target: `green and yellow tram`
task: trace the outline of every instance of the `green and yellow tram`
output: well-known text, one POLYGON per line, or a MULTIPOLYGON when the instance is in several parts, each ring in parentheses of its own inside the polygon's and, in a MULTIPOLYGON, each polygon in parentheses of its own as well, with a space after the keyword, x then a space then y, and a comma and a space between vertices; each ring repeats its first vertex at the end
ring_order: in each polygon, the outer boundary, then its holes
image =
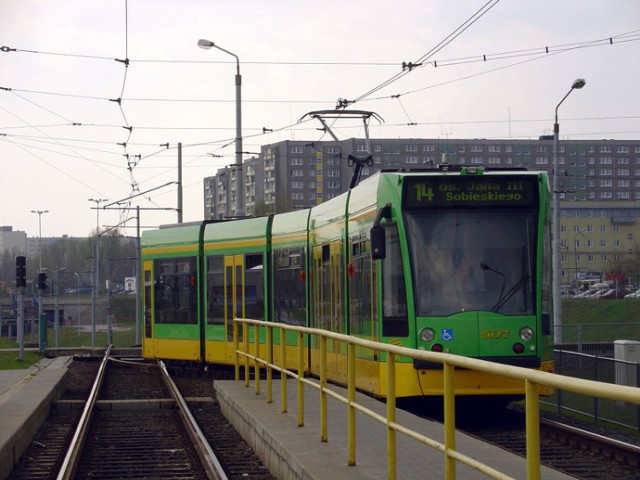
MULTIPOLYGON (((241 317, 313 327, 411 348, 444 352, 552 372, 552 346, 549 189, 546 173, 517 170, 495 170, 450 165, 419 172, 380 172, 343 194, 310 209, 256 218, 168 226, 143 233, 141 255, 144 273, 144 328, 143 351, 144 357, 229 365, 233 363, 232 318, 241 317)), ((441 366, 401 358, 397 366, 396 395, 408 397, 443 394, 441 366)), ((455 386, 457 395, 522 395, 523 383, 469 371, 458 371, 455 386)), ((386 396, 385 356, 361 351, 357 359, 357 387, 376 396, 386 396)), ((335 382, 346 382, 346 356, 339 345, 328 344, 328 375, 335 382)), ((305 366, 311 374, 319 371, 317 347, 309 339, 305 366)))

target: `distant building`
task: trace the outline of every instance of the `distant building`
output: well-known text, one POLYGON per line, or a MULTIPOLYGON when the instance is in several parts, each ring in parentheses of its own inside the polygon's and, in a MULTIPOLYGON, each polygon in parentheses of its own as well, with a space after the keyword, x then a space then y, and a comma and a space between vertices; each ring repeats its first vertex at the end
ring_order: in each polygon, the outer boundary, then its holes
MULTIPOLYGON (((530 140, 488 139, 370 139, 371 152, 367 151, 366 139, 353 138, 342 141, 285 141, 263 146, 258 156, 244 162, 243 194, 245 215, 260 215, 311 207, 347 191, 354 172, 354 161, 348 159, 348 155, 360 159, 371 157, 361 168, 361 178, 365 178, 383 169, 417 169, 440 163, 461 164, 505 168, 523 168, 553 172, 553 135, 530 140)), ((637 240, 640 236, 640 140, 560 140, 557 155, 560 179, 562 264, 564 283, 571 284, 591 271, 603 275, 609 260, 617 260, 638 250, 637 240)), ((235 216, 235 165, 219 170, 216 175, 204 179, 204 199, 205 219, 221 219, 235 216)))
POLYGON ((25 232, 21 231, 14 231, 12 226, 0 226, 0 252, 13 251, 21 255, 28 255, 27 246, 27 236, 25 232))

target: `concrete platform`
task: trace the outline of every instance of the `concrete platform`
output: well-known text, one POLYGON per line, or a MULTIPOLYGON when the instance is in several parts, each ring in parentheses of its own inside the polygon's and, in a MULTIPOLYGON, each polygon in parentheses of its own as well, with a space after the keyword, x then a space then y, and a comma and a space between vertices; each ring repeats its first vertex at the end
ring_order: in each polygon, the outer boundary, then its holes
MULTIPOLYGON (((297 427, 297 395, 295 382, 291 380, 287 384, 288 402, 288 413, 281 413, 279 380, 273 382, 273 404, 266 403, 266 382, 261 383, 261 394, 256 397, 254 384, 246 388, 243 381, 216 381, 214 385, 223 413, 255 451, 271 472, 280 479, 321 480, 334 480, 387 479, 386 448, 386 428, 363 413, 356 412, 356 435, 357 439, 356 466, 347 466, 347 413, 345 404, 328 397, 328 442, 321 443, 319 416, 319 392, 305 385, 305 426, 297 427)), ((444 478, 444 454, 397 433, 397 479, 439 480, 444 478)), ((456 436, 456 446, 458 450, 514 478, 526 479, 526 459, 458 432, 456 436)), ((398 409, 396 422, 415 430, 432 439, 443 442, 444 432, 441 424, 423 419, 398 409)), ((357 401, 381 415, 386 416, 386 404, 358 393, 357 401)), ((485 475, 459 463, 456 467, 456 479, 487 479, 485 475)), ((543 466, 541 478, 552 480, 573 478, 543 466)), ((346 397, 346 389, 330 387, 346 397)))
POLYGON ((51 402, 59 397, 62 392, 62 383, 72 357, 59 357, 54 359, 44 358, 36 364, 25 370, 0 370, 0 479, 6 478, 10 473, 22 454, 27 448, 49 414, 51 402))

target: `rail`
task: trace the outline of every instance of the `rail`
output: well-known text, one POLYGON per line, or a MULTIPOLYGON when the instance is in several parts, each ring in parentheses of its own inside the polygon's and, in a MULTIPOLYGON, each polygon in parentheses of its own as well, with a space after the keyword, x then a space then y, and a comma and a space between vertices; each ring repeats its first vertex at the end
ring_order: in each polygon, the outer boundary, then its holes
POLYGON ((162 377, 164 382, 177 405, 178 410, 186 430, 196 449, 199 457, 207 475, 210 480, 229 480, 223 468, 193 416, 186 402, 167 370, 163 361, 158 362, 162 377))
POLYGON ((57 480, 66 480, 74 478, 77 463, 85 441, 95 404, 96 403, 106 368, 112 349, 112 345, 109 345, 105 352, 103 359, 99 368, 93 385, 77 427, 58 474, 57 480))
POLYGON ((245 386, 250 387, 250 368, 253 361, 256 394, 260 394, 260 368, 266 368, 267 402, 273 403, 272 389, 273 371, 281 372, 281 397, 282 411, 287 412, 286 380, 290 377, 297 381, 298 426, 304 426, 304 385, 320 390, 320 419, 321 441, 327 441, 327 398, 331 397, 347 405, 348 438, 347 443, 347 465, 356 465, 356 411, 364 413, 387 427, 387 477, 391 480, 396 480, 396 433, 400 433, 444 453, 444 471, 446 480, 456 479, 456 462, 460 462, 494 479, 510 479, 511 477, 456 450, 455 425, 455 397, 454 386, 455 368, 462 368, 523 381, 525 385, 526 433, 526 460, 527 480, 540 480, 541 471, 540 458, 539 387, 544 386, 604 398, 640 404, 640 390, 635 388, 561 376, 556 374, 501 364, 449 354, 416 350, 367 340, 318 329, 274 323, 257 320, 234 318, 235 380, 240 380, 241 356, 243 360, 245 386), (444 443, 431 439, 396 422, 395 365, 397 357, 408 357, 442 364, 444 375, 444 443), (356 364, 356 346, 387 354, 387 368, 388 388, 386 418, 357 403, 355 394, 356 364), (347 345, 347 398, 327 388, 327 339, 342 342, 347 345), (304 377, 305 367, 304 363, 305 335, 317 336, 320 362, 319 382, 304 377), (286 331, 297 332, 296 353, 297 371, 287 370, 286 331), (260 348, 260 327, 265 328, 265 348, 260 348), (278 346, 280 350, 280 365, 274 363, 274 350, 278 346), (280 332, 280 345, 274 345, 274 329, 280 332), (253 325, 253 343, 250 342, 249 325, 253 325), (242 350, 239 335, 239 324, 242 324, 242 350), (266 358, 259 357, 262 350, 266 358))

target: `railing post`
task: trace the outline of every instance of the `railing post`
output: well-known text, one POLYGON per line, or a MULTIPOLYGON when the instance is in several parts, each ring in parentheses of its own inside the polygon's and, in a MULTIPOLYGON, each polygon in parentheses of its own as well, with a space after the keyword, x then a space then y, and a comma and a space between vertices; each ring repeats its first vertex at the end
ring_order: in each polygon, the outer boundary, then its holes
MULTIPOLYGON (((556 360, 555 364, 557 367, 556 373, 559 375, 562 375, 563 369, 564 351, 559 351, 559 355, 555 355, 556 360)), ((562 389, 556 389, 557 405, 557 412, 561 414, 562 408, 562 389)))
POLYGON ((525 380, 525 392, 526 396, 525 400, 526 416, 526 448, 527 470, 527 480, 536 480, 540 479, 540 436, 539 413, 539 392, 538 384, 533 383, 529 380, 525 380))
POLYGON ((255 353, 254 368, 255 394, 258 395, 260 394, 260 364, 257 360, 259 356, 259 326, 256 324, 254 324, 254 355, 255 353))
POLYGON ((273 354, 273 335, 272 326, 268 325, 266 333, 267 351, 267 365, 266 369, 267 379, 267 403, 273 403, 272 386, 272 376, 273 354))
POLYGON ((356 412, 353 406, 355 402, 355 383, 356 376, 355 345, 349 342, 348 347, 348 377, 347 381, 348 387, 348 466, 356 466, 356 412))
POLYGON ((234 357, 235 361, 234 370, 235 381, 239 381, 240 377, 240 356, 238 352, 239 348, 238 328, 238 324, 234 318, 233 323, 233 333, 234 357))
POLYGON ((328 442, 327 423, 327 396, 326 392, 327 382, 327 340, 324 335, 320 335, 319 340, 320 349, 319 353, 320 355, 320 418, 321 438, 321 442, 328 442))
POLYGON ((284 370, 287 368, 286 353, 286 329, 282 327, 280 329, 281 363, 282 370, 281 373, 281 413, 287 413, 288 408, 287 405, 287 376, 284 370))
POLYGON ((443 368, 444 413, 445 447, 445 480, 454 480, 456 477, 456 462, 454 458, 449 455, 449 451, 455 451, 456 446, 455 429, 455 401, 454 378, 454 366, 444 362, 443 368))
POLYGON ((249 387, 250 383, 249 357, 247 355, 249 352, 249 338, 248 334, 249 328, 247 323, 243 322, 242 326, 243 330, 243 345, 245 354, 244 361, 245 385, 245 387, 249 387))
POLYGON ((395 379, 395 354, 388 352, 387 357, 387 424, 387 474, 388 480, 396 480, 396 430, 390 426, 396 421, 396 393, 395 388, 396 384, 395 379))
POLYGON ((297 355, 298 373, 297 392, 298 426, 300 427, 304 426, 304 382, 302 381, 304 377, 304 337, 302 332, 298 332, 297 345, 297 355))
MULTIPOLYGON (((599 407, 600 403, 599 398, 598 396, 594 396, 594 421, 597 426, 599 419, 599 407)), ((599 356, 597 355, 596 354, 594 360, 595 364, 595 368, 594 366, 595 372, 595 379, 596 381, 600 381, 599 376, 599 356)))

